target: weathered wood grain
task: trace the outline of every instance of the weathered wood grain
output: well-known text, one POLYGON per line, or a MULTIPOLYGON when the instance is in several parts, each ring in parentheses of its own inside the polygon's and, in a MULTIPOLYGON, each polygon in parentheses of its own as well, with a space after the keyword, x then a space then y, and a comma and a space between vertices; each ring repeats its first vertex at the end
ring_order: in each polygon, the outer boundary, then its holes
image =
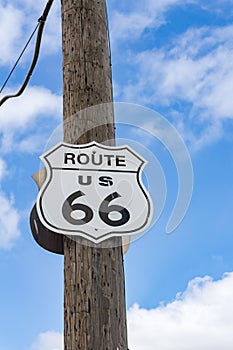
MULTIPOLYGON (((110 242, 114 247, 107 248, 89 247, 84 240, 76 240, 64 237, 64 278, 65 282, 64 299, 64 332, 65 350, 127 350, 127 337, 125 303, 124 275, 121 239, 116 237, 110 242)), ((92 141, 103 142, 111 139, 110 144, 114 144, 114 122, 113 111, 107 105, 105 112, 98 116, 98 124, 95 109, 85 120, 85 114, 74 115, 84 108, 98 104, 112 101, 112 85, 105 0, 62 0, 63 69, 64 123, 64 141, 70 143, 84 143, 92 141)))

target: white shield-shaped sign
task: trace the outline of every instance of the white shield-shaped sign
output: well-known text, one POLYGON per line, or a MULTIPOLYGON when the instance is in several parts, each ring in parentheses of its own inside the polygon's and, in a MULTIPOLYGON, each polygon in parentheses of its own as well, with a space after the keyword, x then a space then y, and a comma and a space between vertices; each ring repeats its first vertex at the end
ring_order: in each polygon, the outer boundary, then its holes
POLYGON ((109 147, 94 142, 83 145, 72 145, 61 142, 40 157, 45 165, 47 173, 46 181, 39 192, 36 205, 39 218, 43 225, 54 232, 62 234, 80 236, 97 243, 114 236, 132 235, 144 231, 149 226, 152 215, 152 202, 141 180, 142 168, 147 162, 128 146, 116 147, 109 147))

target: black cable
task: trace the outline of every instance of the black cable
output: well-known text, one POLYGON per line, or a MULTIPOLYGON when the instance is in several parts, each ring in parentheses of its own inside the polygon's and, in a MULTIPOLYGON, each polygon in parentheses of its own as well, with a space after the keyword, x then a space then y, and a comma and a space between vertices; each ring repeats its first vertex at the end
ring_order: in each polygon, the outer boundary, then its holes
POLYGON ((33 37, 39 25, 39 23, 38 23, 31 35, 22 51, 19 57, 13 67, 1 88, 0 93, 1 94, 6 85, 15 69, 24 53, 33 37))
POLYGON ((40 50, 41 42, 44 26, 45 23, 49 12, 51 8, 52 4, 54 0, 48 0, 46 6, 42 15, 39 19, 38 22, 38 27, 37 25, 38 30, 35 49, 33 59, 31 65, 24 81, 21 87, 16 94, 9 95, 6 96, 0 100, 0 106, 9 99, 12 98, 20 96, 24 91, 30 79, 35 67, 38 60, 40 50))

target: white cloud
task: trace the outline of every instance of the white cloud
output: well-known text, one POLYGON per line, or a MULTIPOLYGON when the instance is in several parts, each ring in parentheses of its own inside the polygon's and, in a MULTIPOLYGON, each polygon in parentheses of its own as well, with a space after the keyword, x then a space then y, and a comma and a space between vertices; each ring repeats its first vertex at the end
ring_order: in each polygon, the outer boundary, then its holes
POLYGON ((196 6, 200 11, 214 12, 223 17, 224 18, 229 15, 227 12, 232 1, 226 0, 214 0, 210 2, 209 0, 159 0, 131 1, 129 0, 123 7, 124 11, 113 11, 110 18, 110 28, 112 40, 114 44, 118 39, 119 41, 126 40, 130 41, 137 39, 142 35, 144 31, 151 28, 156 29, 160 27, 166 23, 168 12, 178 7, 186 8, 190 5, 196 6))
MULTIPOLYGON (((46 88, 40 87, 32 86, 27 88, 25 92, 21 97, 15 98, 5 102, 0 109, 0 133, 2 133, 1 142, 1 152, 6 153, 17 147, 17 151, 26 151, 33 152, 37 150, 44 138, 36 131, 44 124, 44 129, 46 129, 46 120, 57 120, 58 122, 62 114, 62 100, 61 96, 55 94, 46 88)), ((6 91, 7 95, 10 91, 6 91)))
MULTIPOLYGON (((41 54, 48 55, 56 53, 61 49, 62 38, 61 35, 61 3, 58 1, 54 1, 51 8, 47 18, 43 34, 42 41, 42 50, 41 54)), ((19 6, 23 6, 24 10, 27 15, 27 23, 35 23, 42 14, 47 3, 47 0, 40 1, 36 1, 24 0, 23 5, 21 0, 19 6)))
POLYGON ((5 161, 1 158, 0 159, 0 182, 7 173, 7 169, 5 161))
MULTIPOLYGON (((20 236, 20 232, 19 227, 20 216, 18 212, 14 207, 14 202, 13 198, 8 199, 6 195, 1 189, 1 182, 0 184, 0 249, 10 249, 16 239, 20 236)), ((7 166, 4 160, 0 157, 0 183, 8 173, 7 166)))
MULTIPOLYGON (((177 294, 175 300, 165 305, 163 304, 154 309, 144 309, 135 304, 128 312, 129 350, 152 350, 156 349, 163 350, 217 350, 221 349, 228 350, 232 350, 233 346, 232 332, 233 324, 233 316, 232 312, 233 306, 233 273, 225 273, 222 279, 215 281, 210 277, 206 276, 202 278, 198 277, 189 282, 187 289, 182 293, 177 294)), ((62 334, 52 331, 48 331, 39 335, 29 350, 63 350, 63 338, 62 334)))
MULTIPOLYGON (((183 121, 179 118, 176 122, 182 130, 184 124, 191 123, 194 130, 198 129, 198 133, 191 135, 189 141, 195 143, 195 147, 199 147, 221 137, 223 133, 223 122, 233 119, 233 101, 232 97, 233 83, 233 62, 232 58, 233 50, 233 38, 232 36, 233 26, 231 25, 226 27, 212 28, 207 27, 189 30, 161 49, 155 49, 142 52, 133 57, 133 53, 129 60, 133 64, 137 71, 135 76, 135 80, 124 87, 123 98, 128 101, 165 107, 169 110, 171 106, 177 105, 176 109, 180 110, 180 118, 183 114, 183 121)), ((184 136, 188 136, 190 132, 185 132, 184 136)))
POLYGON ((43 149, 45 144, 45 140, 44 135, 38 134, 31 134, 33 135, 28 135, 23 138, 17 145, 17 151, 25 153, 33 154, 33 153, 41 151, 41 149, 43 149))
MULTIPOLYGON (((61 117, 61 97, 53 93, 49 90, 45 88, 37 86, 29 86, 25 91, 23 95, 19 97, 7 101, 0 107, 0 130, 13 130, 20 127, 27 128, 28 124, 34 122, 37 117, 42 116, 51 115, 55 118, 61 117)), ((12 93, 13 90, 9 91, 9 89, 6 94, 12 93)), ((17 91, 16 87, 13 92, 17 91)))
POLYGON ((131 9, 123 12, 114 11, 110 19, 110 29, 113 42, 114 44, 117 39, 124 40, 133 40, 138 39, 145 30, 149 28, 158 28, 166 22, 166 12, 171 8, 177 6, 186 6, 187 4, 195 2, 194 0, 160 0, 156 1, 152 0, 147 0, 145 1, 134 1, 131 6, 127 6, 131 9))
POLYGON ((115 44, 115 39, 135 39, 139 37, 147 27, 153 26, 154 22, 154 17, 149 14, 145 13, 133 13, 127 14, 123 13, 115 12, 112 18, 111 23, 111 31, 112 39, 115 44))
POLYGON ((186 291, 177 295, 174 301, 166 305, 162 305, 154 309, 148 310, 141 308, 136 304, 128 311, 129 344, 129 349, 136 350, 152 350, 156 349, 163 350, 220 350, 218 349, 231 350, 233 347, 233 340, 232 336, 233 322, 233 316, 232 312, 233 306, 233 273, 226 273, 221 280, 215 281, 211 277, 196 278, 189 283, 186 291))
MULTIPOLYGON (((148 101, 153 97, 153 102, 158 102, 162 100, 162 104, 169 104, 177 99, 192 103, 199 108, 210 108, 216 112, 220 112, 220 117, 232 116, 232 103, 229 98, 230 96, 230 89, 232 86, 231 76, 233 73, 233 63, 230 59, 233 49, 233 43, 232 34, 233 26, 228 26, 230 27, 213 29, 209 28, 196 29, 192 29, 183 34, 174 41, 168 46, 161 49, 144 51, 136 56, 134 62, 140 69, 136 86, 137 92, 140 92, 142 98, 148 101), (219 104, 219 100, 224 98, 224 103, 219 104), (213 95, 218 98, 218 101, 212 99, 213 95), (228 91, 227 95, 224 94, 228 91)), ((126 97, 130 96, 131 85, 125 88, 126 97)))
POLYGON ((9 3, 5 6, 0 3, 0 45, 1 49, 0 56, 0 65, 13 62, 15 57, 15 53, 19 50, 19 43, 22 37, 23 25, 25 18, 22 10, 17 9, 9 3))
POLYGON ((36 340, 31 347, 30 350, 63 350, 63 335, 57 332, 51 331, 50 331, 43 333, 39 334, 36 340))
POLYGON ((5 194, 0 190, 0 248, 6 249, 10 249, 17 238, 19 238, 20 234, 19 226, 20 218, 19 212, 14 207, 14 202, 13 198, 7 198, 5 194))
MULTIPOLYGON (((0 4, 0 45, 1 49, 0 60, 0 65, 11 65, 15 62, 35 27, 39 18, 42 14, 47 1, 48 0, 42 2, 25 0, 23 1, 15 1, 13 6, 11 1, 6 1, 2 4, 0 4)), ((61 28, 60 3, 55 1, 54 2, 47 19, 42 40, 42 51, 40 55, 45 55, 57 53, 57 52, 61 47, 61 28)), ((31 60, 32 56, 32 52, 34 49, 34 44, 29 46, 29 47, 23 57, 23 63, 26 59, 31 60)))

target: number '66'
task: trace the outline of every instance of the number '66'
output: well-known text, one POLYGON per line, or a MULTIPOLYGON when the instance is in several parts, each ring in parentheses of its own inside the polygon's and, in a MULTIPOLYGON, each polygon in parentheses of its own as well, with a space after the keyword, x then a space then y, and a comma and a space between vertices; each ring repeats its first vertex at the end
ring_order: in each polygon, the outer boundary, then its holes
MULTIPOLYGON (((79 190, 70 195, 65 201, 62 207, 62 214, 66 221, 73 225, 83 225, 89 223, 93 218, 94 214, 92 209, 88 206, 82 203, 75 202, 78 198, 83 196, 86 194, 79 190), (84 217, 81 219, 77 219, 72 216, 72 213, 76 211, 80 211, 84 213, 84 217)), ((117 192, 113 192, 104 199, 100 205, 99 210, 99 215, 102 221, 108 225, 113 227, 117 227, 121 226, 125 224, 129 221, 130 217, 129 211, 125 208, 119 205, 109 205, 111 201, 122 196, 117 192), (117 212, 122 216, 117 220, 113 220, 109 217, 112 212, 117 212)))

